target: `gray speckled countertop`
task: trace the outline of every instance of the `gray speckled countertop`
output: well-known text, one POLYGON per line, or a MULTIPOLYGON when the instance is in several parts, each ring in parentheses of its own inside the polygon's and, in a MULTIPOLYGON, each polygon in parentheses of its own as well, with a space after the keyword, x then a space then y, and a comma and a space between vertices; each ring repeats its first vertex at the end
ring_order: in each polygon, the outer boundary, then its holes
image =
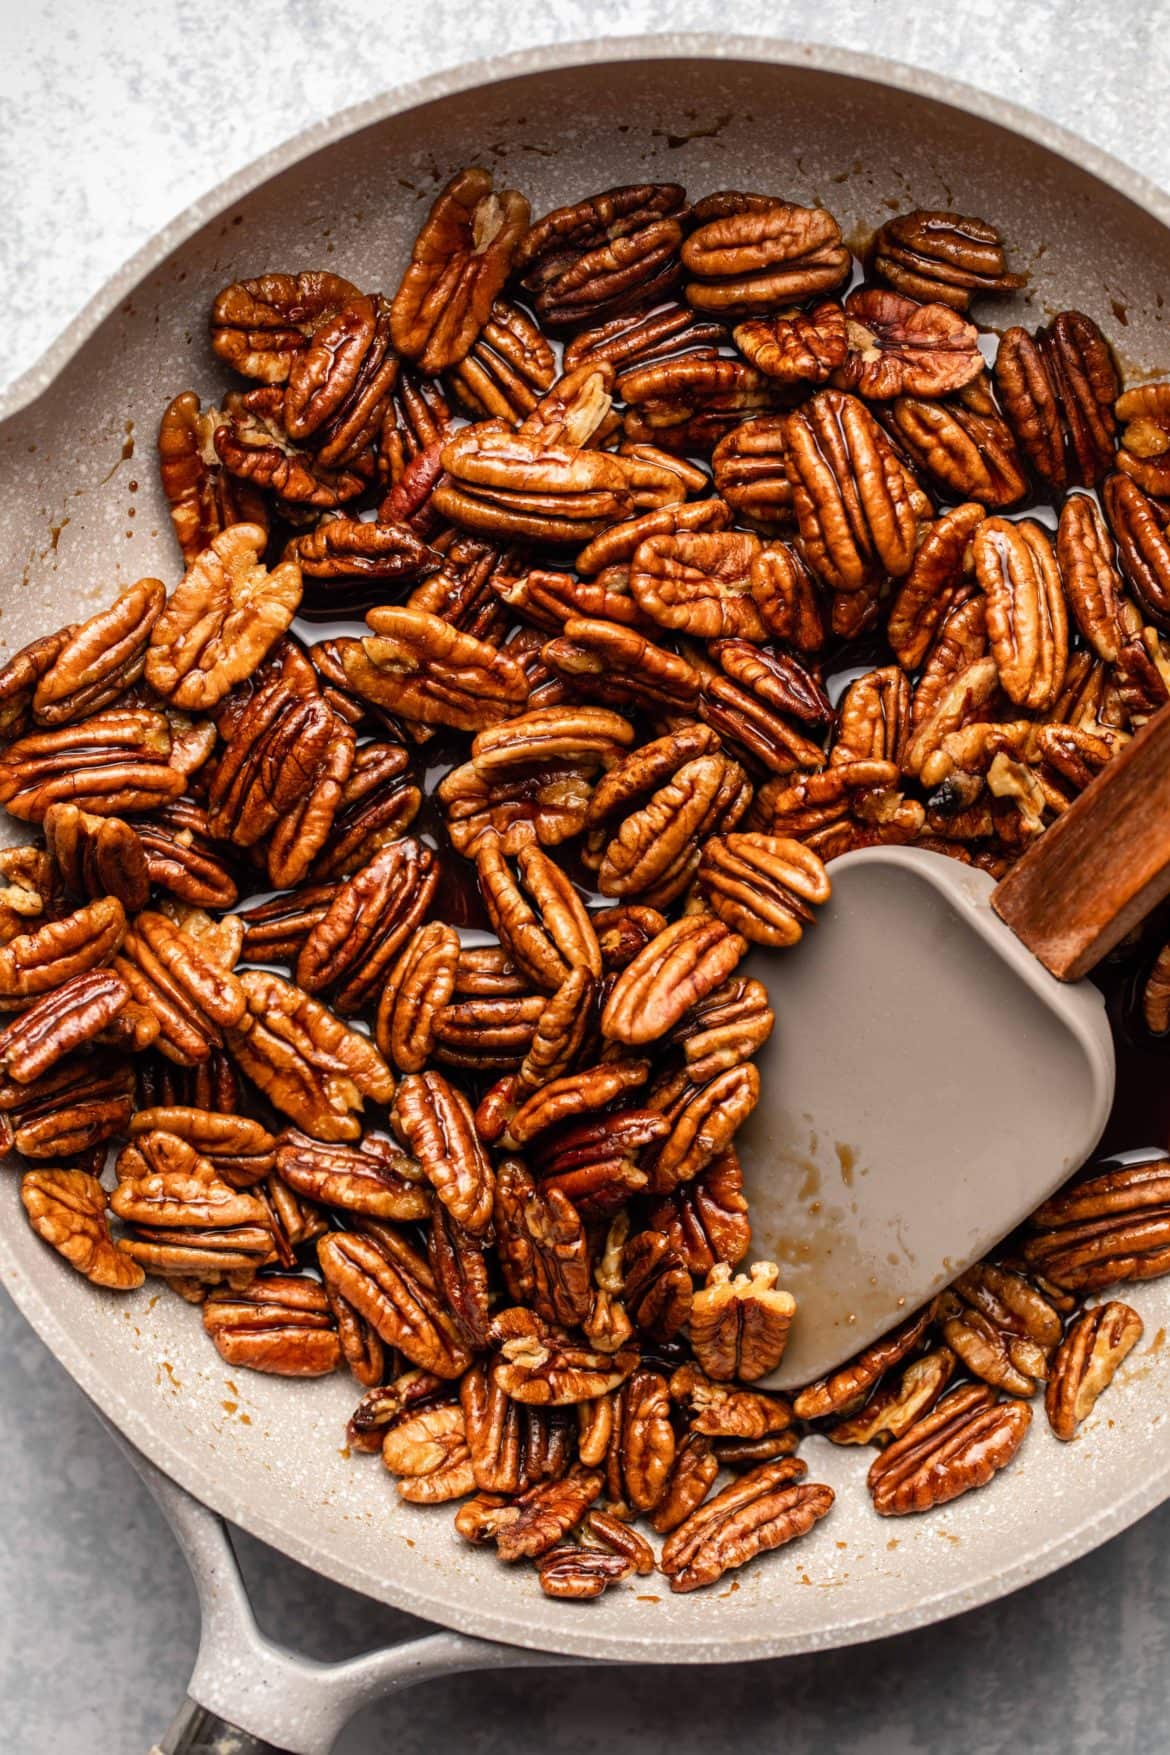
MULTIPOLYGON (((431 0, 419 7, 386 0, 252 0, 246 7, 217 0, 0 0, 0 179, 5 209, 0 235, 0 385, 22 372, 104 279, 166 220, 226 174, 332 110, 456 62, 517 47, 615 33, 724 27, 869 49, 945 72, 1027 104, 1089 137, 1164 184, 1170 183, 1170 46, 1163 8, 1144 0, 913 0, 898 8, 878 0, 691 0, 431 0)), ((1018 1749, 1131 1752, 1165 1749, 1170 1688, 1170 1506, 1073 1567, 1005 1601, 930 1630, 857 1650, 736 1669, 478 1676, 425 1687, 357 1718, 338 1746, 343 1755, 459 1749, 469 1755, 556 1749, 560 1755, 624 1755, 669 1748, 685 1755, 735 1743, 800 1755, 996 1754, 1018 1749)), ((136 1755, 163 1729, 188 1677, 198 1629, 193 1593, 176 1547, 148 1495, 65 1374, 0 1297, 0 1392, 5 1439, 0 1481, 0 1750, 6 1755, 136 1755)), ((249 1539, 239 1547, 263 1625, 324 1658, 401 1634, 409 1619, 345 1593, 249 1539)))

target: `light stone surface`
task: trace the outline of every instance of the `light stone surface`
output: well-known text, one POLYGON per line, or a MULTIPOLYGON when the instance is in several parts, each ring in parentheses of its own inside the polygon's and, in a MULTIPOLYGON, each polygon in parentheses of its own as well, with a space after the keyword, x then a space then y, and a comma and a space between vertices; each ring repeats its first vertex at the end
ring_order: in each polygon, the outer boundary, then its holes
MULTIPOLYGON (((1169 45, 1158 5, 1078 0, 917 0, 910 8, 862 0, 727 0, 719 9, 693 0, 433 1, 409 8, 399 0, 254 0, 246 7, 192 0, 0 0, 0 281, 7 293, 0 337, 0 386, 19 374, 132 251, 217 180, 338 107, 478 55, 611 33, 721 28, 867 49, 946 73, 1029 105, 1090 138, 1164 184, 1170 181, 1169 45)), ((994 1754, 1024 1748, 1124 1755, 1164 1748, 1170 1629, 1170 1506, 1073 1567, 1009 1599, 928 1631, 856 1650, 735 1669, 481 1676, 436 1684, 362 1714, 338 1744, 342 1755, 416 1755, 450 1746, 472 1754, 702 1752, 735 1744, 802 1755, 994 1754)), ((114 1755, 145 1750, 166 1724, 189 1670, 198 1629, 193 1594, 179 1553, 146 1492, 70 1381, 5 1301, 0 1303, 5 1447, 0 1480, 0 1751, 114 1755)), ((263 1625, 318 1657, 334 1657, 399 1635, 419 1624, 319 1580, 250 1539, 240 1551, 263 1625)))

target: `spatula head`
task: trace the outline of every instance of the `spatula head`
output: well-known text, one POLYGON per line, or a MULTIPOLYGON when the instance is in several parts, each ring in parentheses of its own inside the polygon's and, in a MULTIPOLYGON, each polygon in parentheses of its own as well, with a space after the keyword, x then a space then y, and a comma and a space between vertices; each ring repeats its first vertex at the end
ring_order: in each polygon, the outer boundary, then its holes
POLYGON ((990 909, 991 877, 939 854, 890 847, 852 853, 831 864, 832 898, 798 946, 782 955, 755 953, 743 969, 767 986, 776 1018, 774 1033, 758 1058, 762 1097, 738 1137, 753 1225, 752 1259, 774 1259, 798 1304, 787 1352, 770 1385, 790 1388, 822 1376, 908 1315, 1012 1230, 1092 1153, 1108 1116, 1115 1078, 1112 1040, 1101 995, 1089 983, 1063 984, 1052 977, 990 909))

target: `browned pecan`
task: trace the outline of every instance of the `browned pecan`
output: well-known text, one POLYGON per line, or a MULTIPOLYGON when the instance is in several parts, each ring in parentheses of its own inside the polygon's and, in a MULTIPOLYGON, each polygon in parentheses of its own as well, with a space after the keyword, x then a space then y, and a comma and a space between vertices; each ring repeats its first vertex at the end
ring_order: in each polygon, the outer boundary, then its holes
MULTIPOLYGON (((662 460, 664 456, 683 458, 709 453, 722 437, 752 414, 775 407, 782 396, 771 379, 742 360, 702 351, 629 368, 617 381, 617 392, 627 405, 623 420, 624 452, 631 456, 643 454, 662 460)), ((676 464, 682 482, 696 492, 698 485, 683 462, 676 464)))
MULTIPOLYGON (((605 896, 639 896, 650 905, 665 906, 687 888, 698 866, 701 847, 710 832, 734 826, 748 807, 752 792, 741 767, 721 754, 706 754, 682 763, 665 785, 660 785, 644 805, 628 814, 605 845, 598 865, 597 886, 605 896)), ((630 788, 659 769, 672 743, 677 749, 684 740, 667 738, 645 747, 609 776, 610 786, 599 786, 589 812, 595 817, 624 789, 630 788)))
MULTIPOLYGON (((541 651, 544 662, 571 684, 585 688, 596 698, 623 706, 642 706, 651 710, 693 708, 702 687, 702 673, 684 658, 654 644, 635 629, 605 621, 574 617, 564 624, 563 636, 547 643, 541 651)), ((0 764, 0 789, 3 784, 3 768, 0 764)))
POLYGON ((165 603, 165 588, 158 579, 144 578, 128 588, 109 606, 82 624, 61 631, 67 637, 38 677, 32 699, 32 717, 43 726, 60 726, 91 714, 122 696, 142 674, 150 633, 165 603))
POLYGON ((59 915, 64 903, 60 872, 50 852, 30 846, 14 846, 0 849, 0 944, 6 944, 27 931, 34 922, 59 915))
POLYGON ((426 914, 438 883, 438 867, 432 851, 410 837, 385 845, 356 875, 341 884, 323 916, 313 925, 300 947, 296 967, 297 983, 307 992, 331 991, 334 1006, 343 1016, 360 1010, 383 981, 395 955, 426 914))
MULTIPOLYGON (((800 554, 790 543, 772 542, 762 550, 753 567, 751 586, 753 597, 768 632, 803 653, 817 653, 824 643, 827 633, 819 588, 800 554)), ((772 658, 779 661, 782 655, 772 654, 772 658)))
POLYGON ((475 1133, 472 1111, 467 1099, 436 1071, 407 1075, 400 1084, 391 1118, 396 1135, 408 1149, 453 1219, 475 1236, 483 1233, 491 1221, 495 1188, 493 1169, 475 1133))
POLYGON ((785 463, 786 446, 784 416, 776 413, 756 416, 732 427, 717 443, 710 458, 716 491, 743 520, 769 533, 792 521, 793 493, 785 463))
POLYGON ((1096 653, 1108 663, 1115 663, 1126 637, 1121 614, 1123 588, 1114 563, 1112 542, 1096 503, 1084 494, 1069 495, 1061 511, 1056 543, 1057 558, 1069 604, 1081 634, 1096 653))
POLYGON ((978 330, 947 304, 921 303, 878 288, 862 288, 850 293, 845 302, 847 349, 845 358, 834 374, 834 382, 867 398, 886 400, 901 396, 937 398, 962 389, 983 371, 983 359, 978 344, 978 330))
POLYGON ((131 1138, 159 1130, 181 1138, 211 1162, 218 1175, 234 1187, 247 1188, 264 1179, 275 1168, 277 1140, 259 1122, 237 1114, 218 1113, 204 1108, 184 1105, 161 1105, 142 1109, 135 1114, 129 1128, 131 1138))
POLYGON ((517 1302, 531 1307, 543 1321, 571 1326, 582 1322, 589 1313, 592 1292, 588 1248, 584 1227, 572 1204, 558 1189, 539 1190, 519 1160, 509 1159, 501 1165, 497 1176, 494 1213, 497 1251, 509 1295, 517 1302))
POLYGON ((715 1382, 707 1377, 696 1364, 689 1363, 676 1370, 670 1380, 671 1398, 683 1408, 691 1431, 713 1438, 732 1438, 752 1441, 787 1431, 792 1425, 793 1407, 785 1398, 715 1382))
POLYGON ((0 733, 6 741, 20 736, 29 730, 32 724, 32 701, 39 680, 52 666, 58 653, 63 649, 76 630, 76 624, 71 624, 54 633, 40 637, 21 649, 0 668, 0 733))
POLYGON ((1109 345, 1094 321, 1078 311, 1063 311, 1033 336, 1019 326, 1008 329, 1001 338, 995 364, 996 383, 1005 413, 1034 472, 1053 492, 1062 493, 1071 485, 1097 486, 1113 465, 1116 421, 1112 410, 1119 389, 1118 374, 1109 345))
POLYGON ((278 386, 260 386, 241 395, 232 393, 224 398, 221 421, 213 435, 215 451, 224 468, 237 480, 257 490, 269 490, 291 507, 303 507, 308 514, 334 509, 363 493, 374 473, 373 430, 368 428, 360 436, 366 447, 330 468, 322 450, 297 448, 286 429, 286 392, 278 386))
POLYGON ((677 1183, 690 1180, 729 1146, 738 1128, 755 1107, 760 1095, 760 1076, 754 1064, 732 1065, 700 1085, 693 1082, 687 1070, 664 1075, 651 1091, 649 1101, 670 1123, 670 1133, 647 1157, 652 1189, 657 1194, 669 1192, 677 1183))
POLYGON ((557 375, 554 352, 533 319, 519 306, 497 298, 470 352, 449 372, 448 381, 455 398, 472 418, 500 418, 518 424, 534 409, 542 393, 548 390, 557 375))
POLYGON ((796 1305, 791 1295, 778 1287, 779 1270, 774 1263, 754 1263, 749 1275, 732 1275, 731 1265, 719 1261, 710 1270, 704 1287, 696 1293, 690 1318, 690 1338, 695 1357, 709 1379, 753 1381, 775 1369, 783 1355, 796 1305))
POLYGON ((757 981, 736 977, 691 1008, 671 1034, 671 1040, 682 1048, 687 1077, 694 1086, 700 1087, 726 1069, 737 1066, 750 1059, 769 1037, 774 1026, 774 1017, 765 987, 757 981))
POLYGON ((315 528, 293 538, 285 549, 285 560, 295 562, 305 578, 328 580, 370 579, 395 582, 413 579, 438 567, 438 556, 407 526, 390 522, 370 522, 338 514, 324 516, 315 528))
POLYGON ((320 1283, 304 1275, 260 1275, 242 1290, 213 1289, 203 1305, 203 1325, 221 1356, 230 1364, 281 1376, 306 1377, 327 1375, 340 1364, 340 1348, 327 1295, 320 1283))
POLYGON ((516 857, 520 881, 514 878, 497 843, 485 838, 476 851, 476 871, 485 906, 502 945, 517 965, 540 988, 555 993, 574 966, 586 967, 593 976, 601 975, 600 950, 587 911, 567 875, 536 844, 522 845, 516 857))
POLYGON ((109 1200, 110 1207, 134 1232, 119 1243, 147 1272, 167 1277, 177 1275, 214 1280, 241 1269, 258 1267, 273 1255, 273 1238, 267 1206, 253 1193, 233 1189, 219 1177, 212 1163, 177 1136, 158 1131, 140 1136, 122 1149, 117 1162, 119 1181, 109 1200))
POLYGON ((227 1031, 227 1044, 234 1059, 277 1108, 310 1136, 329 1142, 359 1139, 361 1131, 358 1115, 366 1098, 387 1105, 394 1095, 394 1079, 376 1048, 367 1038, 348 1028, 326 1008, 292 984, 262 970, 246 970, 239 978, 248 1006, 238 1024, 227 1031))
POLYGON ((1027 276, 1007 273, 1002 241, 996 229, 983 220, 949 211, 915 209, 885 222, 875 234, 872 246, 872 271, 898 291, 914 299, 940 301, 961 312, 968 309, 972 296, 986 296, 1017 291, 1027 283, 1027 276))
POLYGON ((1170 383, 1156 382, 1132 387, 1119 396, 1115 405, 1116 418, 1124 424, 1117 461, 1118 468, 1133 479, 1148 494, 1165 497, 1170 491, 1170 383))
POLYGON ((518 1149, 530 1144, 547 1130, 608 1107, 645 1081, 649 1073, 649 1062, 642 1060, 611 1060, 547 1082, 515 1107, 509 1105, 501 1140, 510 1149, 518 1149))
POLYGON ((724 1573, 809 1532, 832 1507, 835 1493, 827 1486, 799 1481, 807 1466, 795 1458, 785 1458, 750 1471, 697 1508, 669 1536, 663 1547, 660 1564, 673 1592, 686 1592, 716 1582, 724 1573))
POLYGON ((998 413, 981 413, 964 406, 960 400, 953 403, 926 400, 903 394, 894 401, 888 414, 893 431, 912 461, 939 487, 945 498, 975 500, 993 510, 1015 505, 1028 493, 1028 480, 1010 428, 998 413))
POLYGON ((529 685, 520 666, 499 648, 460 631, 430 612, 408 607, 385 607, 370 611, 367 617, 374 634, 363 639, 338 641, 341 665, 349 687, 362 699, 413 720, 473 731, 499 721, 524 705, 529 685))
POLYGON ((318 855, 312 875, 324 879, 350 875, 366 864, 387 844, 398 839, 411 824, 421 804, 421 793, 410 777, 408 752, 398 744, 368 743, 356 750, 352 769, 340 793, 340 803, 328 834, 328 843, 318 855))
POLYGON ((1141 607, 1161 627, 1170 626, 1170 538, 1166 535, 1170 515, 1162 505, 1142 490, 1134 480, 1122 475, 1112 475, 1106 480, 1101 494, 1106 518, 1116 542, 1121 568, 1141 607))
MULTIPOLYGON (((614 586, 606 594, 606 601, 615 605, 621 602, 618 587, 626 567, 642 542, 650 538, 681 533, 717 533, 726 529, 732 518, 730 507, 720 498, 708 498, 700 501, 667 505, 613 525, 578 554, 574 563, 576 572, 585 578, 573 580, 571 576, 557 575, 563 582, 563 602, 580 605, 575 611, 567 609, 563 616, 557 608, 557 620, 568 620, 568 613, 604 616, 605 612, 586 607, 591 600, 589 593, 610 580, 614 586), (584 581, 598 574, 603 576, 593 588, 584 581)), ((638 608, 627 600, 623 614, 632 624, 638 608)))
POLYGON ((51 920, 10 938, 0 949, 0 1009, 12 1009, 14 1005, 52 991, 75 976, 109 963, 122 941, 127 924, 123 905, 114 897, 103 897, 88 903, 60 919, 51 920))
POLYGON ((113 967, 127 984, 131 997, 155 1016, 159 1025, 158 1050, 181 1065, 194 1065, 206 1060, 213 1049, 224 1045, 224 1032, 240 1024, 245 1012, 245 990, 231 970, 242 943, 242 934, 237 927, 235 949, 225 960, 217 947, 204 936, 158 912, 147 910, 138 915, 127 930, 113 967))
POLYGON ((415 1161, 395 1150, 390 1141, 378 1135, 366 1135, 357 1148, 336 1144, 324 1144, 290 1128, 280 1135, 276 1143, 275 1164, 280 1177, 297 1193, 320 1203, 400 1223, 428 1218, 431 1207, 430 1193, 415 1161))
POLYGON ((649 309, 640 310, 611 319, 607 322, 581 331, 570 339, 564 349, 564 367, 567 372, 580 365, 606 362, 618 369, 687 351, 712 350, 726 343, 729 334, 721 323, 697 318, 686 304, 668 302, 649 309))
POLYGON ((294 357, 306 347, 318 327, 359 293, 351 283, 326 271, 309 271, 297 274, 273 273, 229 285, 216 296, 211 315, 211 344, 216 354, 240 373, 273 385, 285 382, 294 357))
POLYGON ((838 1420, 827 1433, 831 1441, 839 1445, 871 1443, 881 1449, 901 1436, 937 1403, 956 1367, 956 1356, 948 1347, 939 1347, 908 1364, 898 1377, 881 1384, 858 1412, 838 1420))
POLYGON ((20 1084, 30 1084, 49 1072, 62 1058, 85 1048, 96 1036, 109 1030, 130 1003, 130 989, 121 975, 111 970, 94 969, 75 975, 23 1011, 0 1032, 0 1072, 20 1084))
POLYGON ((187 390, 172 400, 161 418, 158 436, 160 478, 184 561, 190 565, 228 526, 243 522, 267 527, 268 515, 265 496, 247 483, 234 479, 224 471, 214 447, 213 434, 224 418, 217 407, 202 408, 196 392, 187 390))
MULTIPOLYGON (((506 772, 495 778, 479 772, 474 761, 450 769, 439 783, 438 791, 452 843, 460 853, 472 858, 480 844, 496 838, 503 853, 512 855, 533 838, 545 846, 556 846, 582 831, 591 792, 591 768, 589 764, 537 759, 527 771, 506 772)), ((559 708, 541 711, 561 712, 559 708)))
POLYGON ((1054 1356, 1045 1397, 1045 1407, 1051 1429, 1061 1440, 1070 1441, 1145 1330, 1140 1315, 1124 1303, 1112 1301, 1086 1310, 1074 1319, 1054 1356))
POLYGON ((464 1375, 459 1387, 460 1404, 463 1412, 465 1437, 469 1449, 475 1487, 482 1494, 514 1494, 525 1485, 525 1450, 522 1418, 524 1411, 495 1384, 486 1361, 479 1361, 464 1375))
POLYGON ((1030 1222, 1036 1233, 1025 1242, 1023 1255, 1028 1267, 1059 1287, 1080 1292, 1097 1290, 1121 1281, 1154 1278, 1170 1270, 1170 1161, 1160 1159, 1105 1171, 1076 1183, 1039 1207, 1030 1222))
POLYGON ((99 1052, 76 1064, 66 1063, 38 1080, 23 1085, 11 1080, 0 1081, 0 1143, 5 1151, 15 1148, 24 1158, 53 1161, 90 1151, 127 1128, 134 1106, 135 1071, 123 1055, 119 1060, 99 1052))
POLYGON ((793 505, 807 561, 824 583, 836 590, 859 591, 885 573, 899 579, 909 571, 915 553, 920 522, 930 513, 928 502, 863 403, 839 390, 822 390, 804 407, 784 417, 785 462, 793 492, 793 505))
POLYGON ((600 1548, 591 1548, 573 1544, 565 1544, 550 1550, 537 1561, 536 1568, 541 1588, 545 1595, 558 1600, 594 1600, 602 1595, 611 1583, 620 1581, 636 1570, 635 1560, 629 1555, 600 1548))
POLYGON ((969 1385, 950 1391, 928 1415, 918 1421, 874 1460, 867 1478, 876 1512, 883 1516, 897 1516, 927 1510, 984 1485, 1014 1458, 1030 1426, 1033 1411, 1025 1401, 997 1402, 995 1391, 986 1385, 969 1385))
POLYGON ((421 1369, 447 1380, 460 1378, 472 1359, 435 1290, 433 1277, 425 1259, 389 1227, 364 1219, 362 1233, 331 1233, 319 1241, 316 1251, 327 1289, 340 1295, 376 1331, 387 1347, 395 1348, 421 1369))
POLYGON ((440 1010, 434 1023, 435 1058, 449 1065, 492 1071, 515 1071, 531 1046, 537 1026, 548 1003, 547 996, 530 992, 525 982, 522 993, 458 999, 440 1010))
POLYGON ((871 1346, 862 1351, 826 1377, 802 1389, 792 1402, 794 1410, 800 1419, 820 1419, 829 1415, 854 1411, 886 1372, 918 1348, 936 1314, 933 1302, 923 1308, 871 1346))
POLYGON ((538 1140, 533 1148, 543 1188, 557 1187, 567 1195, 585 1218, 609 1217, 632 1196, 647 1187, 647 1173, 635 1162, 641 1151, 669 1133, 668 1125, 658 1113, 647 1109, 627 1109, 582 1122, 558 1132, 549 1140, 538 1140))
POLYGON ((448 1399, 449 1383, 432 1373, 410 1366, 388 1382, 370 1386, 357 1405, 347 1425, 347 1441, 353 1449, 366 1454, 380 1453, 386 1428, 406 1413, 431 1401, 448 1399))
POLYGON ((509 1503, 491 1495, 479 1495, 462 1508, 456 1519, 456 1528, 465 1539, 477 1543, 495 1542, 499 1559, 510 1562, 523 1558, 536 1558, 552 1550, 577 1525, 590 1506, 601 1494, 604 1479, 599 1472, 574 1465, 562 1478, 533 1486, 509 1503))
POLYGON ((693 1292, 691 1277, 681 1255, 663 1234, 647 1229, 630 1238, 623 1251, 623 1292, 626 1309, 639 1330, 659 1341, 669 1340, 686 1326, 690 1318, 693 1292))
POLYGON ((612 1430, 606 1458, 606 1482, 610 1501, 635 1513, 652 1511, 661 1500, 674 1465, 677 1444, 670 1417, 671 1410, 667 1379, 653 1369, 639 1368, 613 1395, 612 1430))
POLYGON ((974 532, 973 549, 976 572, 986 598, 988 638, 1004 690, 1014 703, 1042 711, 1054 705, 1063 684, 1068 656, 1068 620, 1064 590, 1052 543, 1043 527, 1032 520, 1013 522, 994 516, 983 521, 974 532))
MULTIPOLYGON (((723 671, 737 686, 737 696, 749 691, 759 703, 820 730, 831 723, 834 709, 816 675, 790 654, 776 652, 742 640, 720 640, 712 643, 710 649, 723 671)), ((792 756, 803 759, 804 765, 820 765, 823 757, 818 749, 815 758, 807 741, 797 738, 788 727, 792 756)), ((714 703, 727 704, 733 697, 717 693, 719 678, 708 678, 700 711, 714 703)), ((740 741, 755 751, 756 742, 741 731, 740 741)), ((769 548, 759 556, 760 564, 770 560, 774 550, 769 548)), ((753 569, 753 592, 756 588, 761 565, 753 569)), ((717 724, 717 718, 708 713, 708 722, 717 724)))
POLYGON ((185 789, 185 776, 169 763, 173 741, 166 716, 147 708, 109 709, 80 723, 19 738, 0 754, 0 802, 13 817, 39 823, 53 803, 72 802, 96 815, 122 815, 152 810, 177 798, 185 789))
POLYGON ((684 269, 694 278, 685 285, 686 300, 698 309, 727 313, 763 312, 837 288, 848 276, 851 259, 834 218, 825 209, 804 207, 778 200, 767 200, 719 214, 698 225, 682 247, 684 269))
POLYGON ((673 1027, 690 1007, 724 983, 746 951, 746 941, 713 915, 700 913, 685 916, 659 933, 619 975, 602 1012, 602 1031, 608 1038, 634 1045, 655 1040, 673 1027))
POLYGON ((941 1331, 945 1341, 971 1374, 1014 1396, 1030 1397, 1048 1376, 1049 1356, 1060 1338, 1063 1325, 1058 1311, 1028 1279, 994 1263, 978 1263, 955 1282, 950 1296, 944 1301, 941 1331))
POLYGON ((900 663, 909 671, 921 667, 944 618, 973 569, 971 539, 985 515, 981 504, 968 502, 944 512, 928 526, 908 574, 901 583, 890 610, 886 636, 900 663))
POLYGON ((92 1283, 115 1290, 133 1290, 144 1284, 144 1270, 112 1242, 106 1214, 106 1192, 96 1177, 81 1170, 46 1169, 24 1173, 21 1180, 21 1200, 34 1231, 92 1283))
POLYGON ((423 1071, 434 1049, 436 1019, 453 996, 460 943, 454 929, 437 921, 416 927, 406 942, 383 986, 377 1012, 376 1041, 385 1058, 404 1072, 423 1071))
POLYGON ((68 803, 53 805, 46 814, 43 825, 46 845, 67 888, 76 894, 92 898, 110 896, 119 900, 130 913, 145 906, 150 892, 151 879, 142 840, 134 826, 116 817, 99 817, 68 803))
POLYGON ((700 638, 736 637, 759 641, 767 634, 750 591, 753 564, 761 548, 757 538, 744 532, 680 532, 649 537, 638 547, 630 566, 630 590, 645 613, 661 626, 700 638))
POLYGON ((515 265, 524 286, 533 293, 538 315, 554 329, 602 322, 638 303, 650 303, 673 283, 679 271, 678 257, 686 201, 684 188, 673 183, 620 186, 554 210, 530 227, 517 249, 515 265))
POLYGON ((525 1321, 525 1328, 502 1341, 493 1370, 494 1381, 514 1400, 536 1406, 563 1406, 591 1400, 619 1386, 632 1374, 639 1360, 636 1351, 627 1348, 609 1356, 556 1337, 525 1312, 518 1313, 525 1321))
POLYGON ((219 534, 196 559, 152 626, 149 651, 144 654, 146 679, 159 695, 180 707, 207 710, 215 706, 234 684, 251 675, 292 622, 301 599, 301 570, 295 560, 284 560, 270 573, 260 559, 268 538, 260 525, 234 524, 219 534))
POLYGON ((710 1438, 691 1431, 677 1445, 674 1465, 659 1502, 650 1517, 650 1523, 657 1533, 666 1535, 683 1523, 706 1497, 718 1476, 720 1465, 710 1438))
POLYGON ((143 850, 149 880, 190 906, 229 908, 238 900, 238 890, 225 848, 217 845, 210 832, 206 811, 188 798, 180 798, 156 811, 134 827, 143 850))
POLYGON ((830 759, 833 764, 870 760, 901 762, 910 727, 912 691, 904 672, 897 665, 879 667, 869 671, 850 684, 840 700, 830 759))
POLYGON ((414 244, 411 260, 391 307, 391 333, 395 349, 429 375, 447 370, 465 357, 479 335, 506 280, 516 248, 529 223, 529 204, 514 190, 493 191, 491 174, 471 167, 456 174, 438 196, 414 244))
POLYGON ((828 901, 831 891, 830 879, 816 853, 796 841, 756 832, 743 832, 711 837, 704 846, 698 873, 700 888, 710 908, 725 924, 753 942, 777 947, 798 942, 805 927, 813 922, 815 907, 828 901))
POLYGON ((845 312, 836 300, 821 300, 804 312, 799 310, 783 311, 767 318, 753 318, 738 325, 733 331, 736 344, 748 360, 767 375, 786 383, 822 383, 846 360, 847 348, 845 312))
POLYGON ((437 1504, 463 1497, 474 1489, 475 1484, 462 1409, 458 1401, 438 1402, 410 1413, 387 1428, 382 1445, 382 1460, 387 1469, 397 1477, 398 1493, 410 1503, 437 1504))
POLYGON ((603 967, 607 974, 617 972, 627 966, 644 946, 666 925, 666 919, 658 910, 639 904, 624 904, 593 914, 592 918, 602 955, 603 967))
POLYGON ((390 392, 396 380, 400 362, 390 347, 390 306, 380 295, 353 297, 319 326, 308 344, 291 362, 282 412, 283 423, 290 440, 310 443, 316 458, 331 469, 360 459, 379 436, 390 392))
POLYGON ((747 1254, 751 1243, 751 1228, 747 1202, 743 1194, 743 1174, 734 1148, 728 1147, 693 1178, 650 1206, 648 1225, 665 1236, 694 1276, 706 1275, 718 1261, 735 1265, 747 1254))

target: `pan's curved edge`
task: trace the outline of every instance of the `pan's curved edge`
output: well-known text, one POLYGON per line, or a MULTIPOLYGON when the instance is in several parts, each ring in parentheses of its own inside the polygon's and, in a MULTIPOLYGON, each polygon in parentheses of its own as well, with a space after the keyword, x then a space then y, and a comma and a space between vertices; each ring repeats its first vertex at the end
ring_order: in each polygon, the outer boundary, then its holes
MULTIPOLYGON (((1076 164, 1170 228, 1170 197, 1147 178, 1066 130, 1009 102, 934 73, 853 51, 807 46, 764 38, 669 34, 556 45, 451 68, 349 108, 297 135, 234 174, 172 221, 96 294, 37 362, 0 398, 0 420, 8 419, 44 391, 116 306, 193 233, 276 174, 362 127, 454 93, 520 76, 612 61, 701 58, 791 66, 867 80, 935 101, 1012 131, 1076 164)), ((261 1505, 240 1503, 195 1459, 160 1436, 147 1420, 124 1405, 117 1423, 133 1444, 195 1497, 313 1570, 426 1619, 440 1611, 445 1624, 468 1634, 497 1638, 515 1645, 610 1661, 653 1662, 656 1642, 652 1629, 642 1643, 566 1617, 539 1636, 519 1630, 508 1616, 496 1613, 486 1592, 473 1611, 435 1591, 423 1594, 362 1569, 325 1563, 312 1542, 268 1519, 261 1505)), ((860 1618, 818 1634, 770 1635, 765 1629, 748 1639, 693 1641, 685 1648, 688 1661, 714 1663, 779 1657, 885 1637, 964 1612, 1038 1580, 1118 1534, 1170 1495, 1170 1458, 1164 1468, 1101 1511, 1096 1509, 1040 1554, 1022 1557, 975 1586, 927 1595, 905 1612, 860 1618)), ((83 1389, 93 1376, 94 1360, 15 1259, 0 1234, 0 1279, 31 1326, 83 1389)))
POLYGON ((282 142, 218 184, 172 219, 96 292, 43 354, 0 395, 0 426, 43 393, 110 313, 185 240, 272 177, 350 134, 406 110, 465 90, 522 76, 617 60, 704 58, 799 67, 873 81, 954 107, 1009 129, 1079 165, 1170 227, 1170 194, 1119 159, 1046 118, 971 85, 925 69, 858 51, 752 36, 718 36, 708 33, 663 33, 554 44, 454 66, 343 109, 282 142))

